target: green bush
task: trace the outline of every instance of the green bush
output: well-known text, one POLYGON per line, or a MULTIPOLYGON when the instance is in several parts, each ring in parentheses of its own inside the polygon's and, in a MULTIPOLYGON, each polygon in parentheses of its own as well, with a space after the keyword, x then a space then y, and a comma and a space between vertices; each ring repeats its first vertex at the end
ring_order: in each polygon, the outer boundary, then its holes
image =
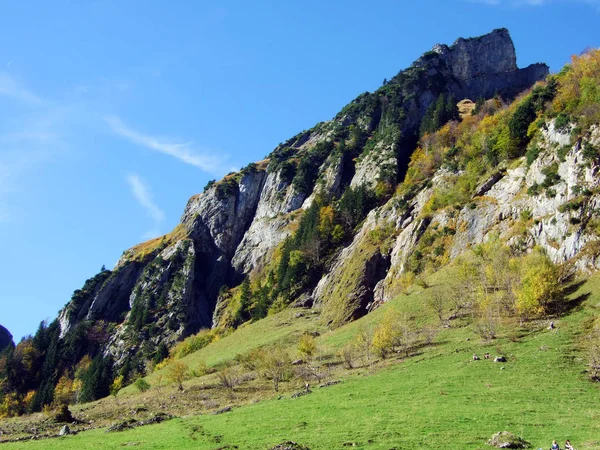
POLYGON ((540 151, 539 147, 535 145, 530 145, 532 146, 529 146, 526 153, 526 157, 527 165, 531 165, 538 157, 540 153, 540 151))
POLYGON ((192 353, 197 351, 211 343, 217 335, 216 330, 208 329, 202 329, 197 334, 190 336, 183 341, 175 345, 171 350, 171 355, 176 359, 180 359, 192 353))
POLYGON ((535 182, 528 188, 528 191, 527 191, 530 196, 534 196, 539 195, 542 189, 540 185, 535 182))
POLYGON ((145 392, 149 390, 151 386, 144 378, 139 378, 134 382, 134 386, 140 391, 138 392, 145 392))
POLYGON ((555 122, 555 129, 560 132, 564 132, 568 130, 567 129, 570 123, 571 119, 567 114, 561 113, 556 117, 555 122))
POLYGON ((209 180, 205 186, 204 185, 203 192, 205 192, 216 183, 216 180, 214 179, 210 180, 209 180))
POLYGON ((216 184, 216 193, 218 198, 224 199, 230 196, 235 196, 239 191, 239 184, 235 177, 230 177, 222 180, 216 184))
POLYGON ((542 169, 542 173, 546 176, 542 184, 543 188, 548 188, 558 183, 561 179, 558 173, 558 164, 559 163, 555 162, 548 166, 542 169))
POLYGON ((566 160, 566 156, 570 150, 572 148, 568 145, 567 145, 560 147, 557 151, 557 156, 558 156, 560 161, 563 162, 566 160))
POLYGON ((584 145, 584 146, 582 154, 583 153, 584 158, 592 160, 596 159, 598 157, 598 153, 597 149, 588 142, 584 145))

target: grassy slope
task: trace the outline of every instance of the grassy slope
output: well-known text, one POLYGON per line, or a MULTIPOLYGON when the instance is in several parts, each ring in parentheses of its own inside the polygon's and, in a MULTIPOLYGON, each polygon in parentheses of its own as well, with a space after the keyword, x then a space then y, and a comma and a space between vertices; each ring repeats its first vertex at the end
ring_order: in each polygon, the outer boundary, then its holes
MULTIPOLYGON (((571 298, 591 293, 584 303, 559 321, 557 331, 540 330, 525 332, 519 343, 501 337, 491 344, 482 344, 469 327, 448 329, 437 335, 437 345, 424 349, 423 353, 369 375, 368 369, 359 369, 350 373, 342 384, 317 390, 311 395, 295 399, 273 399, 237 409, 228 414, 189 417, 120 433, 107 434, 98 430, 64 438, 20 444, 5 444, 4 448, 84 449, 98 448, 115 449, 130 445, 150 449, 173 449, 180 448, 211 449, 224 448, 265 449, 285 440, 295 440, 315 449, 345 448, 343 443, 356 443, 363 449, 413 449, 417 448, 474 449, 490 448, 483 444, 494 432, 506 430, 521 434, 536 447, 548 448, 552 440, 571 439, 578 449, 600 449, 600 389, 585 379, 585 361, 578 349, 584 327, 590 316, 597 315, 600 304, 600 274, 581 285, 571 298), (486 352, 507 354, 508 364, 498 364, 488 360, 471 361, 472 352, 486 352)), ((212 363, 234 356, 238 351, 231 342, 235 341, 248 348, 265 339, 270 327, 283 323, 277 316, 248 327, 189 358, 202 358, 212 363)), ((365 323, 377 321, 387 308, 416 309, 426 292, 402 297, 363 319, 321 336, 321 345, 332 350, 350 339, 365 323)), ((314 321, 302 318, 297 324, 282 327, 314 327, 314 321)))
MULTIPOLYGON (((238 355, 259 347, 272 344, 276 342, 289 343, 295 342, 304 331, 323 331, 323 327, 317 324, 318 316, 306 312, 306 310, 290 309, 254 323, 243 326, 234 333, 222 338, 206 347, 181 359, 185 363, 192 369, 197 368, 203 361, 207 366, 212 367, 224 362, 232 360, 238 355), (302 312, 303 316, 299 318, 295 317, 298 312, 302 312)), ((163 369, 145 377, 152 385, 160 374, 165 375, 168 369, 163 369)), ((131 385, 122 391, 123 394, 136 392, 135 387, 131 385)))

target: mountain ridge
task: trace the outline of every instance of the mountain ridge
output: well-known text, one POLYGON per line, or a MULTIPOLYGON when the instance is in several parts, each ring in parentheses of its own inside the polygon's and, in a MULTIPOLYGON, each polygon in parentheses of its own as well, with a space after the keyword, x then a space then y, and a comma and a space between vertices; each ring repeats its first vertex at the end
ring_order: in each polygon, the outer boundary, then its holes
MULTIPOLYGON (((268 255, 289 236, 294 213, 307 209, 317 194, 339 196, 344 190, 344 179, 352 187, 367 185, 374 189, 383 179, 393 187, 399 182, 415 144, 418 128, 429 107, 439 95, 490 97, 498 93, 511 97, 547 75, 548 66, 537 64, 518 70, 514 46, 507 29, 499 29, 481 37, 457 40, 451 47, 438 45, 373 93, 366 93, 354 100, 331 121, 322 123, 277 147, 261 165, 251 164, 236 174, 231 174, 201 193, 190 198, 181 218, 180 236, 166 246, 164 237, 156 241, 158 248, 147 254, 144 262, 130 260, 131 250, 126 252, 103 287, 96 293, 89 307, 83 306, 85 320, 104 318, 113 321, 125 314, 136 313, 136 301, 154 309, 160 297, 167 306, 167 317, 154 314, 158 328, 168 330, 160 341, 170 345, 203 327, 219 325, 218 295, 223 285, 236 286, 243 277, 263 266, 268 255), (378 141, 371 152, 358 149, 358 162, 354 165, 349 154, 337 158, 333 147, 340 130, 359 127, 363 140, 378 141), (301 163, 294 160, 312 152, 304 173, 313 172, 301 179, 301 163), (387 135, 382 138, 376 134, 383 129, 387 135), (172 282, 177 276, 182 280, 176 285, 172 282), (157 274, 148 276, 149 268, 157 274), (388 173, 381 175, 383 165, 388 173)), ((128 320, 114 337, 111 353, 122 364, 126 355, 123 351, 128 320)), ((79 322, 68 317, 64 309, 60 314, 61 332, 63 336, 79 322)))

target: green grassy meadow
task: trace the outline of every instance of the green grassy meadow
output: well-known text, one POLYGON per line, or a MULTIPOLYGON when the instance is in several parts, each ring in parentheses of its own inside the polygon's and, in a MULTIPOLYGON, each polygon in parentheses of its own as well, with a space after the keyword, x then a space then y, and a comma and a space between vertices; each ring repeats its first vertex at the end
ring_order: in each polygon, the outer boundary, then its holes
MULTIPOLYGON (((600 309, 600 276, 594 276, 572 294, 571 311, 556 321, 557 330, 547 330, 547 322, 533 324, 521 331, 518 339, 500 334, 499 338, 486 344, 470 328, 457 323, 438 334, 433 345, 421 349, 413 356, 344 372, 343 382, 295 399, 286 394, 280 400, 275 393, 258 403, 240 407, 226 414, 181 417, 170 421, 116 433, 95 430, 61 438, 3 445, 4 449, 118 449, 130 447, 149 449, 268 449, 282 441, 293 440, 314 449, 341 449, 350 447, 372 449, 490 449, 485 443, 494 433, 505 430, 520 435, 536 448, 549 448, 553 438, 563 444, 568 437, 578 449, 600 449, 600 386, 587 380, 583 339, 586 329, 600 309), (495 363, 491 360, 472 361, 473 352, 506 355, 507 363, 495 363)), ((280 339, 291 341, 293 337, 305 329, 319 329, 318 321, 308 315, 295 320, 292 312, 288 311, 244 328, 188 357, 188 364, 203 359, 210 365, 232 358, 239 352, 280 339)), ((426 291, 400 297, 365 318, 320 336, 319 343, 322 348, 333 352, 353 337, 365 324, 377 322, 389 307, 423 312, 422 304, 426 291)))

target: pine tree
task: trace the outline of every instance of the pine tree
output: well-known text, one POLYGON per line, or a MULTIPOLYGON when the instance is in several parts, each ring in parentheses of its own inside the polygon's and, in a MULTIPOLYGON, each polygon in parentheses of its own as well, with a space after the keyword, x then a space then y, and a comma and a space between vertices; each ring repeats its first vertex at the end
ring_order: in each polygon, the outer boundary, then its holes
POLYGON ((460 120, 459 110, 458 110, 456 98, 451 94, 448 98, 446 103, 445 112, 446 115, 444 123, 453 120, 460 120))
POLYGON ((444 94, 440 94, 436 102, 435 107, 432 124, 432 128, 429 132, 434 132, 441 128, 446 122, 446 116, 447 118, 446 109, 446 99, 444 94))
POLYGON ((474 109, 473 109, 471 114, 473 115, 477 115, 481 110, 481 109, 485 104, 485 100, 483 97, 479 97, 476 101, 476 103, 474 109))
POLYGON ((433 127, 433 123, 434 115, 436 107, 436 102, 432 102, 429 106, 421 122, 420 131, 420 135, 422 136, 427 133, 431 133, 433 127))
POLYGON ((243 322, 250 318, 249 312, 252 299, 252 292, 249 277, 245 277, 241 285, 240 290, 240 304, 238 312, 238 321, 243 322))
POLYGON ((166 358, 167 358, 169 354, 168 349, 164 342, 161 342, 158 346, 153 359, 154 364, 158 364, 166 358))
POLYGON ((98 354, 92 361, 88 369, 83 377, 83 384, 80 399, 83 402, 89 402, 109 395, 112 381, 112 362, 110 358, 105 359, 102 354, 98 354))

